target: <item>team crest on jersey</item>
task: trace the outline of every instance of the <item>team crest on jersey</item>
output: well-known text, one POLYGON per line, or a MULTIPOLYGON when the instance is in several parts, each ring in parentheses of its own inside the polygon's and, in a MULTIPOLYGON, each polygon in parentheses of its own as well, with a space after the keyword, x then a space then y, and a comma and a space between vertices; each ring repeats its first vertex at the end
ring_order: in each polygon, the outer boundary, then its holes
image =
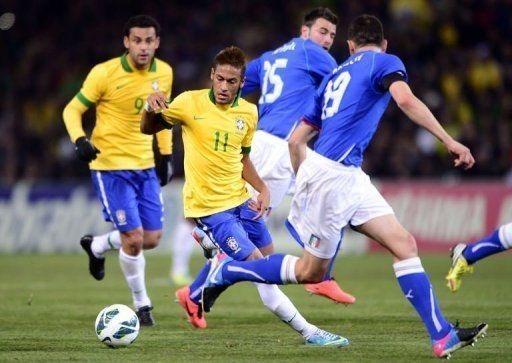
POLYGON ((234 237, 229 237, 226 242, 227 246, 235 253, 239 252, 240 250, 240 249, 239 245, 237 241, 234 237))
POLYGON ((243 130, 245 126, 245 121, 241 118, 237 118, 236 121, 236 126, 239 131, 243 131, 243 130))
POLYGON ((159 89, 159 82, 155 80, 155 81, 152 82, 152 88, 154 91, 158 91, 159 89))
POLYGON ((126 225, 126 212, 123 210, 117 210, 116 212, 116 216, 118 223, 118 225, 126 225))
POLYGON ((320 238, 312 234, 311 234, 310 238, 308 242, 309 245, 314 248, 318 248, 320 243, 320 238))

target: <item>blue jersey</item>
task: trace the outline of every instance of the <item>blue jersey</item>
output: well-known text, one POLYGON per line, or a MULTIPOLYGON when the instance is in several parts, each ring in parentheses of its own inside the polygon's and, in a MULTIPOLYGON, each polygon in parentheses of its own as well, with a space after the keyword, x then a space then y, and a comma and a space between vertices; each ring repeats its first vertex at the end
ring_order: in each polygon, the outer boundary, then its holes
POLYGON ((321 83, 323 78, 333 70, 337 65, 333 57, 323 48, 309 39, 294 38, 276 50, 267 52, 248 64, 246 72, 246 81, 242 91, 242 96, 251 93, 257 88, 261 89, 261 96, 259 100, 259 116, 258 129, 283 139, 287 139, 303 114, 312 107, 316 90, 321 83))
POLYGON ((362 164, 363 154, 374 134, 391 97, 386 87, 382 82, 385 77, 391 75, 397 75, 404 80, 408 80, 404 64, 398 57, 390 54, 372 51, 363 51, 351 56, 324 79, 316 94, 315 103, 311 110, 304 116, 304 120, 320 130, 319 136, 314 146, 316 152, 328 158, 346 165, 360 166, 362 164))

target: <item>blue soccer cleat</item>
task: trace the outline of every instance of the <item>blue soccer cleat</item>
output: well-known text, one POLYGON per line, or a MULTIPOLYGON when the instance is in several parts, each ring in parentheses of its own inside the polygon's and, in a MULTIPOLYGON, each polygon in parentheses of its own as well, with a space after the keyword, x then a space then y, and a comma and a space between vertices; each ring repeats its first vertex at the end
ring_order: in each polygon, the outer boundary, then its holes
POLYGON ((234 260, 222 252, 210 259, 210 269, 202 289, 201 305, 204 312, 210 312, 211 309, 219 295, 231 285, 224 280, 222 276, 222 270, 225 264, 234 260))
POLYGON ((317 329, 317 331, 310 337, 306 340, 305 345, 310 346, 327 346, 340 347, 344 347, 349 345, 349 340, 343 337, 326 331, 321 329, 317 329))
POLYGON ((432 342, 432 346, 435 354, 437 357, 450 359, 452 353, 468 345, 474 345, 480 337, 484 337, 488 328, 487 323, 481 323, 476 326, 471 328, 459 328, 458 324, 452 328, 448 334, 443 338, 432 342))

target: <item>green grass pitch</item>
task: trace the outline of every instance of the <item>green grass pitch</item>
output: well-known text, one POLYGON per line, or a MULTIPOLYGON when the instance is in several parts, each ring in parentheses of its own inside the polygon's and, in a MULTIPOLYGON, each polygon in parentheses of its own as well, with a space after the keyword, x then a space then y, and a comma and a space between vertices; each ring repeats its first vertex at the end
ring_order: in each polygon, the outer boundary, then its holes
MULTIPOLYGON (((239 284, 229 289, 218 301, 213 311, 207 316, 208 328, 200 332, 188 324, 181 309, 174 301, 174 287, 168 282, 169 258, 161 255, 147 254, 148 290, 155 306, 154 315, 158 326, 142 329, 137 340, 129 348, 111 350, 96 339, 93 326, 96 315, 103 307, 115 303, 131 304, 131 298, 120 271, 116 254, 107 256, 107 276, 101 283, 88 276, 85 255, 30 255, 0 256, 0 361, 92 361, 144 362, 209 361, 227 362, 278 361, 314 362, 327 361, 429 361, 434 360, 427 333, 413 310, 401 293, 393 274, 390 257, 386 255, 341 258, 337 261, 335 275, 343 287, 357 297, 356 305, 348 307, 335 304, 321 297, 308 295, 301 286, 289 286, 282 288, 307 319, 321 327, 349 338, 352 345, 347 349, 305 347, 302 338, 263 307, 254 287, 248 283, 239 284)), ((443 279, 449 264, 448 256, 424 256, 422 261, 431 278, 446 318, 459 319, 464 326, 484 321, 490 324, 488 336, 478 342, 475 348, 468 347, 453 355, 452 361, 512 361, 511 331, 512 323, 512 255, 492 256, 476 265, 474 274, 468 277, 457 294, 451 294, 445 286, 443 279)), ((197 272, 203 261, 196 256, 192 270, 197 272)))

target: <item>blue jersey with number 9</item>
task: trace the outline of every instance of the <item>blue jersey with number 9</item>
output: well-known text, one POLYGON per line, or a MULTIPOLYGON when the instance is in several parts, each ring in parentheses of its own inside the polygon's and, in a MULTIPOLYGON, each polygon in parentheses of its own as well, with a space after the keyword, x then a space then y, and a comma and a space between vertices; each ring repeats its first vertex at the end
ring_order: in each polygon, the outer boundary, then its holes
POLYGON ((314 106, 304 117, 304 121, 319 129, 319 136, 314 146, 316 152, 328 158, 346 165, 361 166, 363 154, 374 134, 391 97, 386 87, 382 82, 385 77, 396 73, 400 79, 407 80, 407 76, 404 64, 397 56, 374 51, 365 51, 354 54, 343 63, 324 79, 316 94, 314 106))
POLYGON ((261 96, 259 100, 259 116, 258 129, 283 139, 287 139, 297 124, 301 116, 312 107, 316 90, 325 76, 331 72, 337 65, 333 57, 323 48, 309 39, 294 38, 276 50, 267 52, 248 64, 246 72, 246 81, 242 91, 243 96, 252 92, 257 89, 261 89, 261 96))

